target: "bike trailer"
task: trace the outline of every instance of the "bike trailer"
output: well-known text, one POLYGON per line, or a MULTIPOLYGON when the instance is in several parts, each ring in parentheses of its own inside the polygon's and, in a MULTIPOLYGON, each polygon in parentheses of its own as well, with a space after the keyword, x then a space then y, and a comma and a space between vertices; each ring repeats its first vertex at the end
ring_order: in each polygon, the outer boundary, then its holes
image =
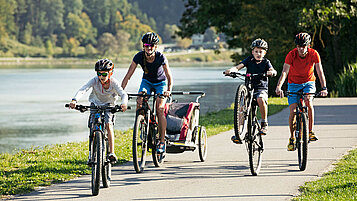
POLYGON ((166 117, 167 123, 166 136, 172 141, 191 141, 192 136, 192 132, 198 124, 199 112, 199 108, 200 104, 196 102, 191 102, 189 103, 166 103, 164 112, 166 117))

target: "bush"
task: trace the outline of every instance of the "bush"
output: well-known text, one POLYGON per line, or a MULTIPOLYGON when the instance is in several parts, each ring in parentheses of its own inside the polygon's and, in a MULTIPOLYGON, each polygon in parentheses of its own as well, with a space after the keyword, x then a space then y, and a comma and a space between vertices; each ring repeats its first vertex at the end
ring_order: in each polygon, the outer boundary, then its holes
POLYGON ((357 95, 357 63, 349 65, 346 69, 345 67, 344 71, 340 74, 339 74, 337 78, 335 79, 336 93, 334 90, 333 93, 336 94, 341 97, 356 97, 357 95))

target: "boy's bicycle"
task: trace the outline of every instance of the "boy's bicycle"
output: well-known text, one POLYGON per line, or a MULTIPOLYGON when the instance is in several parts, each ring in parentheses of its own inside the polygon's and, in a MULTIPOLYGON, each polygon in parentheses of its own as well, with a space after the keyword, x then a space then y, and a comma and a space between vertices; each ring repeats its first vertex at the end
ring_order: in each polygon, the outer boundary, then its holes
POLYGON ((308 145, 309 141, 308 122, 309 122, 308 117, 308 109, 304 102, 305 97, 309 95, 318 96, 320 92, 314 93, 304 93, 302 89, 297 92, 287 92, 287 95, 290 96, 294 94, 298 96, 299 100, 297 106, 294 119, 295 119, 293 125, 295 132, 295 137, 296 141, 294 146, 298 151, 298 158, 299 168, 302 172, 303 171, 305 170, 307 165, 308 145))
POLYGON ((134 168, 137 173, 143 172, 145 166, 146 160, 146 156, 147 152, 151 150, 154 165, 157 167, 161 166, 164 158, 164 153, 160 154, 156 152, 156 150, 160 140, 159 138, 157 117, 156 114, 156 100, 158 97, 163 98, 164 96, 160 94, 149 94, 145 93, 139 94, 128 94, 130 98, 130 96, 137 96, 143 98, 142 103, 142 107, 136 111, 136 116, 134 125, 132 146, 133 162, 134 168), (153 97, 152 109, 149 104, 149 98, 153 97))
MULTIPOLYGON (((103 188, 107 188, 110 186, 111 178, 111 169, 113 164, 110 161, 108 156, 109 154, 109 145, 108 136, 106 130, 104 126, 104 112, 107 111, 114 113, 121 111, 121 106, 117 105, 113 107, 107 106, 97 106, 93 105, 89 106, 81 105, 76 105, 75 109, 83 113, 89 109, 94 113, 94 118, 90 128, 89 143, 89 151, 88 166, 90 166, 92 171, 91 178, 91 185, 92 195, 99 195, 100 177, 102 177, 103 188)), ((64 106, 69 108, 69 103, 64 106)), ((130 109, 130 107, 127 108, 130 109)))
POLYGON ((257 101, 254 97, 253 99, 254 89, 252 86, 252 78, 256 76, 266 76, 266 73, 250 74, 244 74, 237 72, 231 72, 228 76, 235 78, 245 77, 245 83, 239 85, 236 93, 234 105, 234 126, 235 136, 239 143, 245 142, 249 157, 249 162, 251 174, 255 176, 258 174, 261 168, 262 155, 264 148, 262 137, 260 133, 261 127, 258 121, 256 114, 257 109, 258 105, 257 101))

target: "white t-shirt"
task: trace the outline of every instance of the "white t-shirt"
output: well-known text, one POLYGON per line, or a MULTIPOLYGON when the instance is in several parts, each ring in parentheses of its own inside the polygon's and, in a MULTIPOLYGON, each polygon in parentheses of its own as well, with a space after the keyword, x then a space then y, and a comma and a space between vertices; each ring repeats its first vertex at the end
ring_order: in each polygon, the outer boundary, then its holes
POLYGON ((91 87, 92 91, 89 97, 89 102, 93 103, 98 106, 101 105, 109 104, 111 105, 115 105, 118 98, 118 96, 120 96, 122 101, 121 104, 127 104, 128 102, 128 97, 127 93, 123 90, 119 83, 115 78, 111 77, 110 80, 110 85, 108 89, 104 89, 101 83, 99 78, 96 76, 81 88, 79 90, 74 97, 74 99, 78 101, 91 87))

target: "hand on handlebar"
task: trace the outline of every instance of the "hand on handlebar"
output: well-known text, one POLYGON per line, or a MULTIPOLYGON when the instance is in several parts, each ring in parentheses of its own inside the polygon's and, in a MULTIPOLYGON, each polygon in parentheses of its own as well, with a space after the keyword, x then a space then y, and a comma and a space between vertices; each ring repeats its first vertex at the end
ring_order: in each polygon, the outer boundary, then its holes
POLYGON ((74 100, 72 100, 69 104, 69 108, 71 109, 75 109, 76 105, 77 102, 74 100))
POLYGON ((127 105, 125 104, 121 104, 123 105, 120 105, 122 111, 125 112, 127 109, 127 105))
POLYGON ((319 94, 320 96, 325 97, 329 94, 328 93, 327 89, 320 91, 319 94))
POLYGON ((171 93, 171 91, 164 91, 163 94, 165 97, 170 97, 171 93))

